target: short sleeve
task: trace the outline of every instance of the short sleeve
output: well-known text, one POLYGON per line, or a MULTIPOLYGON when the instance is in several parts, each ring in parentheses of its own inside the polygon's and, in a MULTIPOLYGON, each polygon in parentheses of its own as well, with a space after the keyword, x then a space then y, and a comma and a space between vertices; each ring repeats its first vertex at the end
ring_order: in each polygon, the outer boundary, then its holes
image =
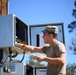
POLYGON ((66 53, 66 51, 65 47, 63 43, 59 43, 55 45, 54 49, 56 56, 58 56, 62 53, 66 53))

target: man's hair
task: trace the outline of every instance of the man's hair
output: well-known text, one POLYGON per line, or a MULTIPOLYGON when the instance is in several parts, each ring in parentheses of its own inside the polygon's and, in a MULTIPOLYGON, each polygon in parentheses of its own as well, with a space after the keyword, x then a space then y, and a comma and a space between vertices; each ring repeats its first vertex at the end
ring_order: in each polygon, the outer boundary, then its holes
POLYGON ((46 33, 51 34, 55 37, 53 38, 57 38, 57 34, 56 34, 52 32, 48 32, 46 33))

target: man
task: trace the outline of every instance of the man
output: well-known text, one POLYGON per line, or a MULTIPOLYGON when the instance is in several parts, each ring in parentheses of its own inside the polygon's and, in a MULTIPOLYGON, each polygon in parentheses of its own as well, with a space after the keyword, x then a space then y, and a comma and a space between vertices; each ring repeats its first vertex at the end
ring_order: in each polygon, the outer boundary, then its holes
POLYGON ((47 69, 47 75, 65 75, 66 73, 66 51, 65 47, 63 43, 57 40, 58 28, 59 27, 53 26, 46 26, 45 30, 41 31, 43 32, 43 37, 45 45, 46 44, 50 44, 47 46, 48 45, 41 47, 39 47, 29 46, 25 44, 18 43, 18 47, 19 46, 25 50, 33 52, 42 52, 46 54, 47 56, 48 57, 40 56, 32 56, 39 61, 39 62, 44 61, 48 62, 47 69))

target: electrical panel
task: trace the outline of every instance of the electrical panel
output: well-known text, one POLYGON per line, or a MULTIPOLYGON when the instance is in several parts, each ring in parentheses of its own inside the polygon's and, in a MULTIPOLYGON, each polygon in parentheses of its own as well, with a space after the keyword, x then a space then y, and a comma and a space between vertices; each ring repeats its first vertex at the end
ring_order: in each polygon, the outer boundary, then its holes
POLYGON ((17 53, 21 53, 21 51, 19 50, 20 49, 15 46, 17 42, 18 43, 24 43, 28 44, 28 26, 21 20, 16 16, 13 14, 8 14, 10 15, 0 16, 0 48, 10 47, 11 49, 11 50, 15 51, 15 50, 19 52, 17 53))
POLYGON ((23 63, 17 63, 19 62, 15 63, 8 63, 7 68, 11 69, 10 70, 10 72, 6 72, 8 71, 4 72, 4 67, 0 68, 1 70, 1 75, 26 75, 26 66, 25 68, 26 64, 22 62, 23 63))

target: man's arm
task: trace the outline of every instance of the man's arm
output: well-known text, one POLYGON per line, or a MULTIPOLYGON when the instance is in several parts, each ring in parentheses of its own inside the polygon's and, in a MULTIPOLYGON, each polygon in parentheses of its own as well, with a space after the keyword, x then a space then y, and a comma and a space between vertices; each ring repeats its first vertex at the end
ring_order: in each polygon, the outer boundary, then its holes
POLYGON ((56 58, 50 58, 48 57, 44 58, 44 61, 46 61, 52 64, 57 65, 64 65, 65 62, 66 64, 66 55, 67 54, 64 53, 60 54, 60 56, 56 58))
POLYGON ((22 48, 27 51, 34 52, 38 52, 42 53, 41 47, 30 46, 25 44, 19 43, 16 45, 22 48))
POLYGON ((67 54, 63 53, 61 54, 60 55, 60 56, 56 58, 53 58, 41 56, 33 56, 34 58, 41 62, 41 61, 45 61, 51 64, 56 65, 64 65, 66 62, 66 55, 67 54))

